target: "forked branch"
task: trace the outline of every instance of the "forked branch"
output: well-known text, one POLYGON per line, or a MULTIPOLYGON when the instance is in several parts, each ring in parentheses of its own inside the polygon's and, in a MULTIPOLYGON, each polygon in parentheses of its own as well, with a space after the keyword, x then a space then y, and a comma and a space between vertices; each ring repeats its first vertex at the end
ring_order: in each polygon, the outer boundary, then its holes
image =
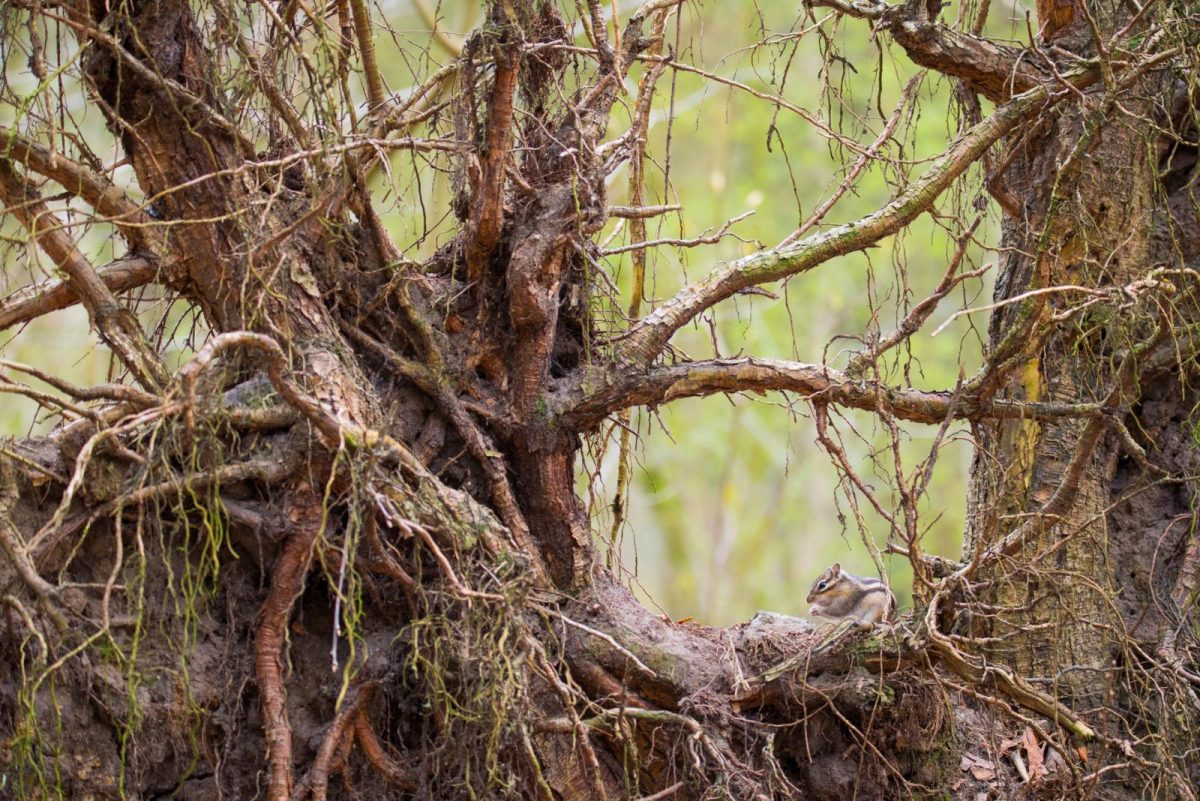
MULTIPOLYGON (((863 249, 896 232, 930 209, 935 201, 986 149, 1051 102, 1063 96, 1040 86, 1000 106, 992 115, 973 127, 935 161, 930 169, 884 207, 861 219, 809 237, 794 245, 760 251, 738 260, 721 265, 702 279, 684 288, 632 327, 617 349, 618 360, 633 364, 648 364, 660 353, 675 332, 706 309, 744 289, 808 271, 834 258, 863 249)), ((1070 79, 1076 88, 1095 82, 1099 71, 1087 68, 1071 74, 1070 79)))
POLYGON ((35 241, 67 276, 69 284, 87 309, 93 326, 144 389, 153 393, 165 386, 168 375, 157 354, 147 342, 133 314, 118 303, 113 293, 67 234, 63 226, 25 179, 17 174, 10 161, 0 158, 0 196, 11 212, 30 232, 35 241))
MULTIPOLYGON (((79 303, 81 299, 70 280, 50 279, 45 281, 22 287, 0 301, 0 331, 24 323, 44 315, 79 303)), ((115 294, 154 282, 159 270, 158 262, 138 255, 117 260, 96 270, 97 276, 111 293, 115 294)))
POLYGON ((112 222, 127 240, 132 248, 148 251, 157 255, 163 252, 163 240, 154 226, 155 222, 144 210, 108 179, 76 161, 43 145, 23 137, 14 130, 0 126, 0 158, 8 158, 23 164, 28 170, 56 181, 69 193, 78 197, 93 207, 98 214, 112 222))

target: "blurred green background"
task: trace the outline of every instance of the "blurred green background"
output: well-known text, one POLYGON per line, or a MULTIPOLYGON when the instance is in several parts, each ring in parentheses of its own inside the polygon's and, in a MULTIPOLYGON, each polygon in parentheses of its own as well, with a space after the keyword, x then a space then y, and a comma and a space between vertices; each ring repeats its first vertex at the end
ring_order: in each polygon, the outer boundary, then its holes
MULTIPOLYGON (((876 572, 863 538, 885 545, 888 526, 845 482, 817 442, 809 405, 801 398, 775 395, 684 400, 634 417, 634 466, 628 517, 618 544, 621 564, 642 596, 670 616, 721 625, 749 618, 758 608, 803 615, 809 583, 834 559, 858 574, 876 572)), ((832 143, 798 115, 745 92, 668 69, 659 84, 648 148, 647 203, 679 203, 683 211, 648 221, 649 238, 695 237, 751 210, 719 244, 690 249, 660 248, 650 252, 647 297, 661 300, 721 262, 780 242, 838 187, 857 154, 832 143)), ((900 236, 769 289, 779 297, 741 296, 719 305, 703 322, 680 332, 672 343, 691 359, 753 355, 840 366, 872 331, 886 333, 938 283, 954 250, 955 215, 969 222, 982 192, 977 171, 939 203, 939 222, 926 214, 900 236)), ((863 21, 840 21, 822 9, 809 18, 797 2, 686 4, 668 26, 667 44, 676 58, 800 106, 865 147, 875 139, 916 70, 863 21)), ((861 217, 883 204, 952 140, 960 124, 949 81, 928 74, 883 154, 891 163, 871 166, 826 217, 822 227, 861 217)), ((390 90, 403 94, 451 56, 452 49, 482 16, 478 2, 423 3, 398 0, 378 5, 384 25, 375 39, 390 90), (434 16, 441 34, 430 34, 434 16)), ((981 305, 990 298, 990 274, 967 282, 947 298, 905 350, 881 365, 892 382, 942 390, 977 368, 986 315, 962 316, 935 338, 929 332, 960 308, 981 305)), ((453 234, 447 164, 399 152, 376 182, 379 209, 399 246, 412 258, 424 257, 453 234)), ((48 368, 70 381, 85 384, 108 380, 109 356, 86 331, 86 314, 73 308, 0 335, 0 357, 48 368)), ((926 551, 956 557, 960 545, 971 447, 965 430, 950 428, 919 511, 926 551)), ((897 507, 888 431, 871 415, 849 411, 834 419, 853 467, 889 511, 897 507)), ((600 541, 607 540, 618 464, 615 428, 586 444, 579 483, 600 541)), ((4 62, 9 102, 0 106, 0 123, 28 130, 49 107, 15 46, 4 62)), ((185 359, 205 332, 189 312, 148 294, 139 308, 148 329, 159 331, 174 361, 185 359)), ((10 221, 3 226, 3 293, 52 274, 46 259, 27 247, 10 221)), ((102 158, 119 158, 99 114, 86 103, 67 72, 70 110, 102 158)), ((623 297, 597 300, 594 309, 609 333, 628 301, 631 261, 621 254, 604 261, 623 297)), ((29 401, 0 393, 0 432, 18 435, 47 428, 29 401)), ((904 424, 901 452, 906 473, 929 455, 936 429, 904 424)), ((123 250, 107 225, 81 225, 77 233, 86 250, 102 262, 123 250)), ((990 10, 989 34, 1003 38, 1024 33, 1024 7, 1003 2, 990 10)), ((633 68, 607 138, 626 130, 641 70, 633 68)), ((911 577, 903 558, 885 557, 886 573, 905 606, 911 577)), ((609 203, 628 202, 628 170, 622 167, 609 182, 609 203)), ((614 220, 598 238, 612 248, 629 242, 628 226, 614 220)), ((975 238, 994 242, 994 213, 988 212, 975 238)), ((987 263, 987 253, 972 245, 963 269, 987 263)), ((442 136, 454 133, 449 113, 433 124, 442 136)), ((306 102, 299 77, 290 89, 300 105, 306 102)), ((955 3, 942 13, 951 22, 964 11, 955 3)), ((124 166, 113 173, 119 183, 131 181, 124 166)), ((640 4, 624 2, 622 21, 640 4)), ((565 4, 567 19, 576 20, 574 4, 565 4)), ((576 45, 588 45, 578 24, 576 45)))

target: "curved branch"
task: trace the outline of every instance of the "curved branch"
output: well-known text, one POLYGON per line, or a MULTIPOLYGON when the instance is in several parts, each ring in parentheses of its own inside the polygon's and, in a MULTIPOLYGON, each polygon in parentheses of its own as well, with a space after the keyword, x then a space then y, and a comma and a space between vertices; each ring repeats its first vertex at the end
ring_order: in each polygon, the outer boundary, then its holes
POLYGON ((998 44, 984 38, 952 30, 943 25, 889 13, 882 24, 914 63, 946 75, 962 79, 969 88, 998 103, 1052 81, 1054 76, 1029 59, 1024 48, 998 44))
POLYGON ((395 785, 402 790, 410 792, 416 790, 417 782, 413 770, 392 755, 373 729, 365 705, 359 704, 357 710, 355 725, 355 734, 359 744, 370 763, 388 783, 395 785))
POLYGON ((1052 80, 1050 73, 1026 58, 1026 48, 998 44, 988 39, 954 30, 929 19, 924 3, 903 3, 889 7, 866 0, 809 0, 808 5, 833 9, 843 15, 877 22, 879 27, 887 30, 914 63, 946 75, 963 79, 970 88, 995 102, 1002 102, 1052 80))
POLYGON ((153 393, 166 385, 167 371, 158 356, 147 342, 135 316, 119 304, 109 287, 99 277, 94 267, 80 252, 59 221, 25 179, 16 173, 10 160, 0 158, 0 197, 14 216, 29 230, 34 240, 67 276, 70 284, 88 311, 93 327, 144 388, 153 393))
MULTIPOLYGON (((49 313, 66 308, 81 301, 71 282, 58 279, 52 279, 22 287, 0 301, 0 330, 24 323, 49 313)), ((159 272, 159 264, 154 260, 139 256, 121 258, 96 270, 96 275, 113 295, 153 282, 159 272)))
MULTIPOLYGON (((811 236, 793 246, 760 251, 738 260, 723 264, 698 282, 687 286, 632 327, 617 350, 618 360, 637 364, 647 364, 659 354, 676 331, 706 309, 748 287, 770 282, 807 271, 834 258, 863 249, 898 231, 931 207, 934 201, 991 145, 1050 102, 1063 96, 1062 92, 1053 93, 1048 87, 1040 86, 1000 106, 992 115, 973 127, 936 161, 930 169, 884 207, 861 219, 811 236)), ((1099 74, 1094 68, 1070 74, 1072 85, 1078 88, 1094 82, 1099 74)))
POLYGON ((155 221, 123 191, 106 178, 82 164, 18 134, 15 130, 0 125, 0 157, 9 158, 21 163, 29 170, 56 181, 69 193, 84 200, 100 214, 112 221, 133 248, 147 250, 160 255, 163 251, 163 241, 154 227, 155 221))
POLYGON ((1089 403, 1026 402, 997 399, 982 403, 969 397, 955 401, 953 390, 934 391, 886 386, 876 381, 851 378, 846 372, 821 365, 757 358, 710 360, 654 368, 639 374, 623 374, 564 410, 559 422, 575 430, 590 429, 611 413, 634 406, 653 406, 687 397, 701 397, 721 393, 777 391, 795 392, 807 398, 870 411, 886 409, 897 418, 920 423, 941 424, 949 414, 953 419, 1002 418, 1035 418, 1092 417, 1101 414, 1101 404, 1089 403))
POLYGON ((180 384, 190 408, 194 407, 197 381, 200 375, 216 357, 226 350, 236 348, 253 349, 265 354, 268 378, 283 400, 302 414, 332 443, 339 443, 344 436, 370 440, 370 435, 353 426, 344 426, 288 373, 288 358, 279 344, 269 336, 246 331, 224 333, 212 338, 179 372, 180 384))

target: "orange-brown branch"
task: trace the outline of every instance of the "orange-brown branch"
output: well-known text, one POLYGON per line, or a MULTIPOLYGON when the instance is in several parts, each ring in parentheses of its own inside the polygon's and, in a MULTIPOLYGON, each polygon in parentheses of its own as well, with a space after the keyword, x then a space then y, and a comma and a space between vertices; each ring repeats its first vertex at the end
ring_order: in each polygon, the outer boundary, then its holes
POLYGON ((314 546, 321 529, 322 512, 319 499, 311 486, 305 483, 292 490, 287 523, 291 531, 274 565, 270 591, 261 609, 254 648, 256 674, 260 690, 264 732, 267 743, 269 766, 267 797, 270 801, 290 801, 293 787, 292 753, 292 735, 286 707, 283 648, 292 607, 302 592, 313 554, 314 546))
POLYGON ((518 74, 519 57, 512 50, 501 47, 496 49, 496 71, 487 124, 487 148, 480 166, 479 185, 475 194, 466 247, 466 254, 469 281, 476 282, 482 276, 488 259, 499 240, 503 219, 503 194, 514 109, 514 100, 518 74))

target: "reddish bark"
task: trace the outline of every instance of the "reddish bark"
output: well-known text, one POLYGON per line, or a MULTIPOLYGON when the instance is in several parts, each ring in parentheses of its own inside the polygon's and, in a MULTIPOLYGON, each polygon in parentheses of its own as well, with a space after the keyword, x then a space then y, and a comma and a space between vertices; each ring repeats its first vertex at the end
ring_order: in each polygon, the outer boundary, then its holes
MULTIPOLYGON (((286 665, 289 661, 284 648, 292 610, 303 591, 324 518, 319 496, 308 484, 298 484, 288 492, 288 505, 283 514, 287 537, 272 570, 271 586, 260 612, 254 647, 256 674, 260 693, 269 766, 267 797, 272 801, 291 801, 293 790, 293 744, 286 703, 286 665)), ((331 754, 326 754, 325 768, 331 754)))

